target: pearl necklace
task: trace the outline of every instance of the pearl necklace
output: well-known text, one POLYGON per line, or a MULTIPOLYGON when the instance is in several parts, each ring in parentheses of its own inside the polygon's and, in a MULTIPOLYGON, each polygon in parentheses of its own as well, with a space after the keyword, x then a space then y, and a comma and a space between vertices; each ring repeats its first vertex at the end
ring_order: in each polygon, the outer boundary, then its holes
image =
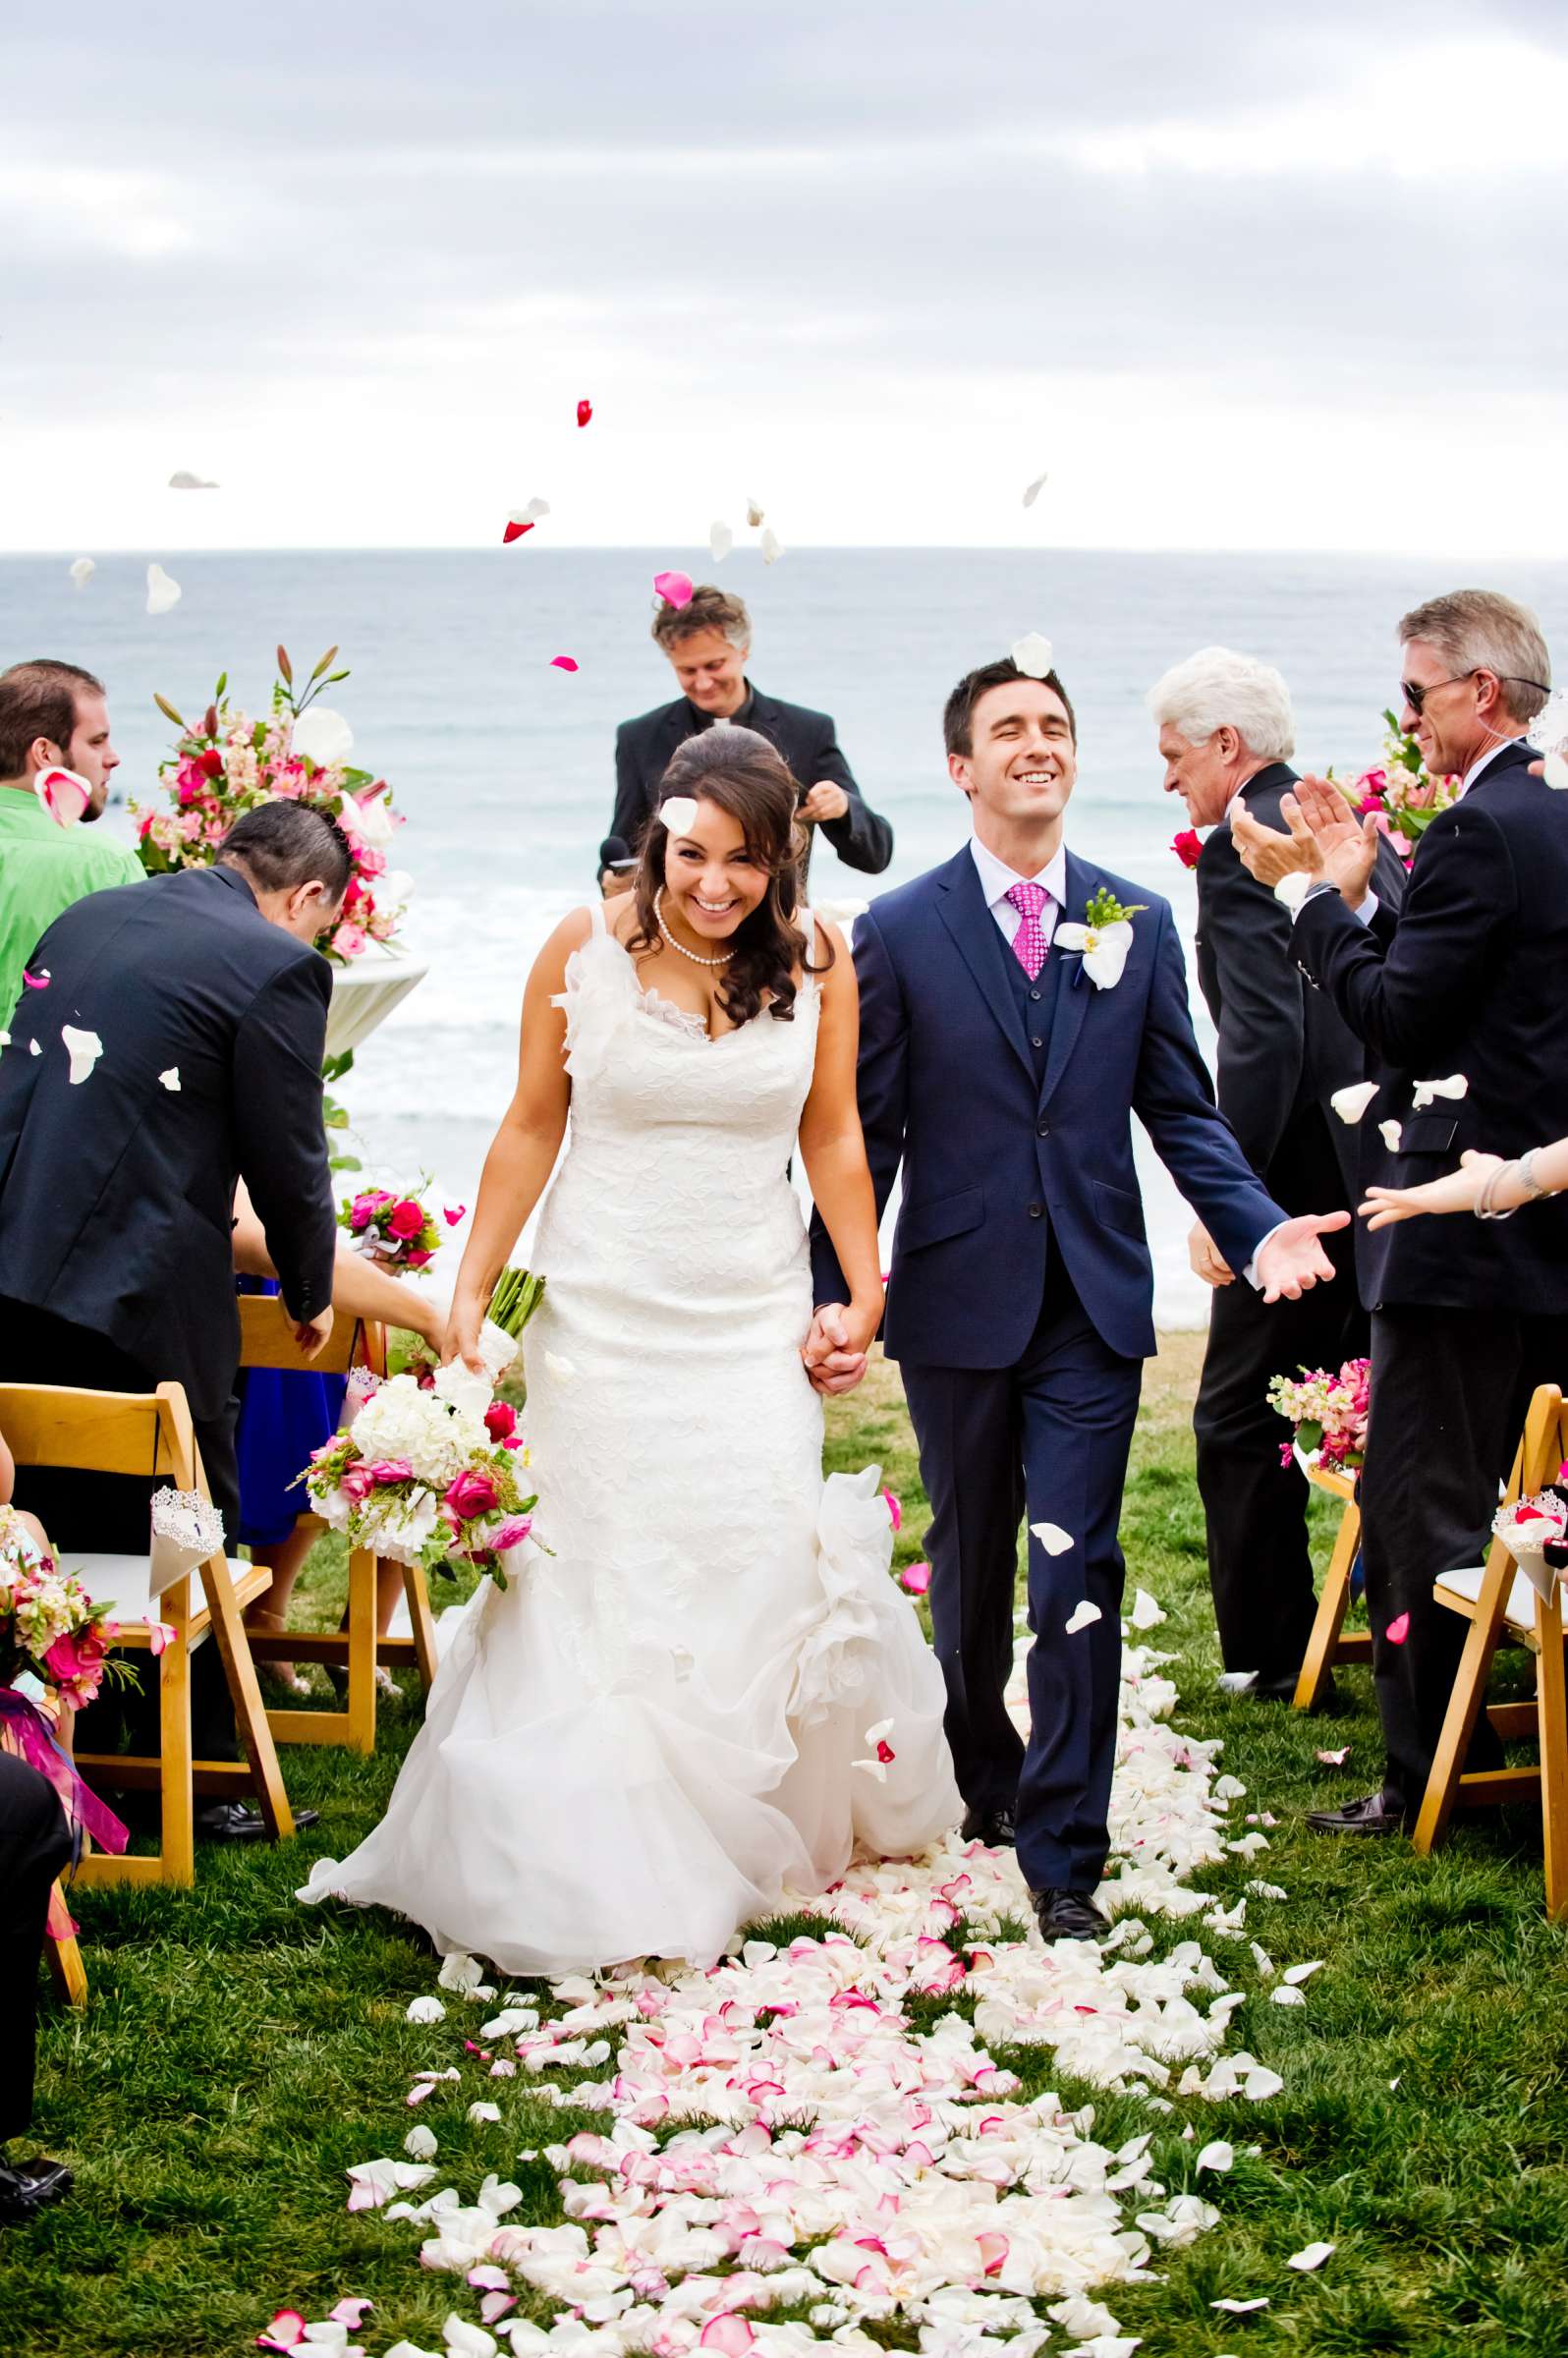
POLYGON ((717 957, 706 957, 692 951, 675 939, 662 916, 662 903, 664 888, 661 884, 654 896, 653 912, 658 928, 666 943, 679 954, 701 966, 712 968, 728 963, 734 951, 727 951, 717 957))

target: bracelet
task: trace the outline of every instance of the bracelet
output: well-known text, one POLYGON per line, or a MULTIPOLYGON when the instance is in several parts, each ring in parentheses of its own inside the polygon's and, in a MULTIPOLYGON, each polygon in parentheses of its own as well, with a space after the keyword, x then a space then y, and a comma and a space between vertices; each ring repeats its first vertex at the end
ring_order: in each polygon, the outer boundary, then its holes
MULTIPOLYGON (((1504 1176, 1521 1172, 1522 1162, 1505 1162, 1499 1164, 1487 1175, 1474 1207, 1475 1215, 1479 1220, 1495 1221, 1507 1220, 1520 1207, 1516 1205, 1503 1208, 1495 1208, 1495 1198, 1504 1176)), ((1542 1192, 1538 1186, 1534 1191, 1538 1195, 1542 1192)))
POLYGON ((1554 1192, 1541 1185, 1536 1176, 1534 1165, 1539 1150, 1532 1148, 1520 1158, 1516 1167, 1518 1183, 1524 1190, 1527 1202, 1540 1200, 1554 1192))

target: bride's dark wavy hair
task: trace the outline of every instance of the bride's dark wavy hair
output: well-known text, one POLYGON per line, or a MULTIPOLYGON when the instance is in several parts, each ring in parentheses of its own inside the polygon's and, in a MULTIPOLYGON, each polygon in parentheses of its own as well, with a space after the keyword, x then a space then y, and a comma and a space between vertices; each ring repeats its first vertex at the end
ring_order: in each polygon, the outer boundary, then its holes
MULTIPOLYGON (((741 824, 748 856, 768 873, 767 892, 733 934, 734 950, 715 994, 730 1021, 737 1027, 755 1018, 764 1007, 776 1021, 792 1021, 797 990, 796 968, 818 974, 833 962, 830 948, 824 966, 813 968, 796 913, 800 905, 800 873, 807 847, 806 831, 796 817, 801 789, 778 751, 759 733, 730 724, 716 724, 681 745, 658 785, 658 806, 675 795, 713 803, 741 824)), ((669 836, 656 808, 644 838, 634 891, 638 926, 626 944, 634 956, 656 947, 661 939, 653 902, 664 879, 669 836)))

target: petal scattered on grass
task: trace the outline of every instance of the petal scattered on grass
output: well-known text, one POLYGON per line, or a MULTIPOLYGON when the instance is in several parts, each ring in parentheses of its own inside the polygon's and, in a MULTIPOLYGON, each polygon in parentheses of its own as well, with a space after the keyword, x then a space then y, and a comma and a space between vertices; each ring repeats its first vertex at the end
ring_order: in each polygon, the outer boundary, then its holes
POLYGON ((432 2160, 438 2149, 438 2142, 433 2132, 424 2124, 416 2124, 404 2138, 404 2151, 411 2159, 420 2162, 432 2160))
POLYGON ((1215 2140, 1205 2145, 1199 2153, 1196 2163, 1196 2172, 1201 2173, 1206 2170, 1222 2173, 1230 2171, 1233 2167, 1235 2156, 1233 2146, 1225 2140, 1215 2140))
POLYGON ((1332 1094, 1329 1100, 1331 1108, 1341 1121, 1348 1125, 1359 1124, 1371 1104, 1379 1093, 1379 1084, 1375 1082, 1364 1082, 1340 1089, 1332 1094))
POLYGON ((1047 1521, 1031 1525, 1031 1532, 1050 1556, 1057 1556, 1070 1550, 1075 1544, 1072 1536, 1053 1523, 1047 1521))
POLYGON ((1072 1635, 1099 1622, 1102 1617, 1100 1608, 1090 1600, 1083 1600, 1074 1608, 1064 1625, 1065 1634, 1072 1635))
POLYGON ((406 2020, 412 2024, 423 2026, 431 2025, 444 2019, 446 2011, 444 2004, 432 1995, 421 1995, 411 2000, 406 2010, 406 2020))
POLYGON ((1321 2267, 1337 2248, 1334 2244, 1326 2241, 1315 2241, 1286 2259, 1285 2266, 1300 2273, 1309 2273, 1321 2267))
POLYGON ((1045 679, 1051 671, 1053 658, 1052 643, 1039 632, 1031 631, 1014 643, 1010 650, 1012 659, 1018 670, 1028 676, 1039 679, 1045 679))
POLYGON ((1299 1963, 1287 1968, 1283 1977, 1286 1984, 1294 1986, 1303 1984, 1323 1968, 1323 1960, 1313 1960, 1299 1963))
POLYGON ((1269 1993, 1271 2002, 1282 2007, 1304 2006, 1307 2002, 1304 1991, 1287 1983, 1282 1983, 1269 1993))
POLYGON ((265 2352, 293 2352, 303 2339, 306 2328, 306 2319, 298 2311, 280 2310, 273 2317, 267 2329, 256 2336, 256 2346, 265 2352))
POLYGON ((158 616, 172 609, 180 600, 183 593, 180 586, 158 563, 150 563, 146 570, 146 611, 149 616, 158 616))
POLYGON ((1342 1766, 1353 1748, 1349 1744, 1337 1749, 1317 1749, 1316 1756, 1318 1762, 1324 1765, 1338 1767, 1342 1766))
POLYGON ((61 1038, 70 1057, 69 1085, 80 1085, 87 1080, 103 1051, 103 1042, 95 1032, 65 1024, 61 1032, 61 1038))
POLYGON ((1135 1591, 1135 1600, 1129 1618, 1132 1627, 1141 1632, 1163 1624, 1167 1616, 1156 1600, 1145 1589, 1139 1588, 1135 1591))
POLYGON ((1233 2315, 1248 2315, 1266 2309, 1269 2305, 1268 2296, 1258 2296, 1250 2299, 1241 2299, 1225 2297, 1211 2301, 1209 2305, 1212 2309, 1233 2315))
POLYGON ((1215 1684, 1220 1691, 1230 1694, 1239 1694, 1247 1692, 1256 1684, 1258 1673, 1254 1671, 1225 1671, 1217 1675, 1215 1684))

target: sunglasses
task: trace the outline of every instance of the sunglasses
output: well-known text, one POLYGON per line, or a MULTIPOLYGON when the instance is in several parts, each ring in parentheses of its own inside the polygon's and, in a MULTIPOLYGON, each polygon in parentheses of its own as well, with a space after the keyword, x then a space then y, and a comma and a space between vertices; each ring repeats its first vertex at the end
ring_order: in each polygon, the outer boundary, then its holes
MULTIPOLYGON (((1427 698, 1438 689, 1473 678, 1482 667, 1475 667, 1465 673, 1435 682, 1423 685, 1404 680, 1400 682, 1401 694, 1409 707, 1420 717, 1427 698)), ((1551 693, 1545 684, 1520 678, 1516 675, 1493 675, 1510 684, 1519 684, 1539 689, 1543 695, 1551 693)))

